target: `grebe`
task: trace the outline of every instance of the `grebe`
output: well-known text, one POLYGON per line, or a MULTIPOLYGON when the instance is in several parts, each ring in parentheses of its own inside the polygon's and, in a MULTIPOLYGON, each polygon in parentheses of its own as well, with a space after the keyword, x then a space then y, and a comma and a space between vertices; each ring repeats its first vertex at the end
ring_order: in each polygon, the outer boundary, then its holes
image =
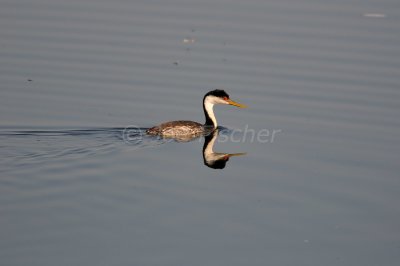
POLYGON ((208 92, 203 99, 203 108, 205 116, 205 124, 201 124, 196 122, 183 120, 167 122, 151 128, 146 131, 148 135, 158 135, 166 137, 177 137, 187 135, 200 135, 211 131, 217 128, 218 124, 216 118, 214 114, 213 107, 216 104, 223 104, 236 106, 242 108, 246 108, 246 106, 242 104, 230 100, 229 95, 223 90, 217 90, 219 89, 208 92))

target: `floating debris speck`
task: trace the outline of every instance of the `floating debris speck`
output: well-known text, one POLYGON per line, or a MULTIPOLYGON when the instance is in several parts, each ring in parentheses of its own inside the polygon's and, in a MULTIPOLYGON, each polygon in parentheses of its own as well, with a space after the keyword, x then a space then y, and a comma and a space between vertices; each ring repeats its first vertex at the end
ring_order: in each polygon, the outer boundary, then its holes
POLYGON ((191 44, 195 42, 195 39, 193 38, 184 38, 182 42, 186 44, 191 44))
POLYGON ((385 18, 387 15, 383 13, 366 13, 362 15, 365 17, 374 18, 385 18))

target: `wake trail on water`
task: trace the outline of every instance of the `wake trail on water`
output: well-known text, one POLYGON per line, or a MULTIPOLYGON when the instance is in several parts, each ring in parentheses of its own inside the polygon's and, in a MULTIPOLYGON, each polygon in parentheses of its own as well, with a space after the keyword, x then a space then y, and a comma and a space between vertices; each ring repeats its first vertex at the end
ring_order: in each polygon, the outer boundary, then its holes
POLYGON ((0 128, 0 171, 9 167, 13 168, 20 165, 35 164, 51 160, 61 160, 81 158, 87 156, 91 156, 108 154, 116 152, 120 149, 125 148, 132 150, 150 148, 164 144, 166 140, 145 135, 147 128, 139 128, 93 128, 71 129, 48 129, 38 128, 20 129, 0 128))

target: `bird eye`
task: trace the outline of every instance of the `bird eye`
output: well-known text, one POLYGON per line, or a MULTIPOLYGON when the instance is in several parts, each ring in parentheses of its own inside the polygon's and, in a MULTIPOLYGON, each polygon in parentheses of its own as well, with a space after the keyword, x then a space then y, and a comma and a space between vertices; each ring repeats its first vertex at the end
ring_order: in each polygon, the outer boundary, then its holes
POLYGON ((230 99, 229 98, 225 96, 225 97, 222 98, 226 101, 230 99))

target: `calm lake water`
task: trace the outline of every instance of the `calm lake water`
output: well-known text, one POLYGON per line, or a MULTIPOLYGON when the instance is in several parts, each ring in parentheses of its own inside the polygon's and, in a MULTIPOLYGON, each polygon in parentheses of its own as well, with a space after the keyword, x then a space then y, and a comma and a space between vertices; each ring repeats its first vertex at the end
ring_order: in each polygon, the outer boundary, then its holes
POLYGON ((0 0, 0 265, 230 265, 400 265, 400 2, 393 0, 336 1, 310 0, 241 1, 237 0, 175 1, 102 1, 0 0), (186 142, 156 139, 144 135, 144 129, 164 121, 182 119, 204 122, 201 99, 205 93, 214 88, 226 89, 232 99, 250 106, 246 110, 228 106, 216 106, 216 115, 224 130, 217 135, 186 142), (211 149, 225 159, 212 166, 205 156, 211 149), (245 153, 227 160, 226 154, 245 153))

